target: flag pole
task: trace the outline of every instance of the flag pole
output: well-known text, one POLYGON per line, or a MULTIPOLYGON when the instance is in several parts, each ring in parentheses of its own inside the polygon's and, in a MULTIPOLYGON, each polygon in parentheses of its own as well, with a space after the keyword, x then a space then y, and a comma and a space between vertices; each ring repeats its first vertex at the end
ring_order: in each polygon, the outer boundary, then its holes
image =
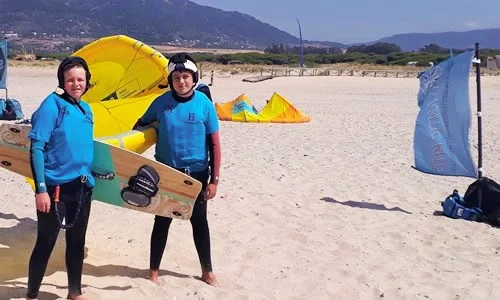
POLYGON ((301 29, 301 26, 298 18, 296 19, 297 21, 299 30, 300 42, 300 67, 303 68, 304 68, 304 61, 303 44, 301 29))
POLYGON ((475 43, 475 59, 476 75, 477 97, 477 102, 478 134, 478 178, 481 178, 483 173, 482 166, 482 121, 481 98, 481 91, 480 70, 480 66, 481 60, 480 62, 479 47, 479 43, 475 43))
MULTIPOLYGON (((479 43, 475 43, 475 59, 474 59, 476 70, 476 76, 477 98, 477 103, 478 135, 478 178, 481 180, 483 171, 482 168, 482 120, 481 97, 480 64, 481 63, 479 51, 479 43)), ((482 210, 482 190, 480 187, 478 190, 478 207, 482 210)))
POLYGON ((5 72, 4 77, 5 75, 5 92, 6 96, 5 98, 7 101, 8 97, 7 81, 7 77, 8 59, 8 50, 7 37, 4 37, 5 43, 5 64, 4 68, 5 72))

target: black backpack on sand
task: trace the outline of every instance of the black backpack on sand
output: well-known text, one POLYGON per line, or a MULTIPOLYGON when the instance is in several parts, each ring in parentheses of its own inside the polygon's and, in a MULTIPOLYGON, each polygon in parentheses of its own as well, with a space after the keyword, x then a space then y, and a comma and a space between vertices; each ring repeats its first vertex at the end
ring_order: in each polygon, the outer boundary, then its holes
POLYGON ((469 186, 464 196, 464 202, 467 207, 477 207, 481 209, 483 213, 483 220, 488 223, 494 226, 500 227, 500 185, 493 180, 487 177, 483 177, 478 179, 469 186), (479 191, 481 191, 481 205, 479 205, 479 191))

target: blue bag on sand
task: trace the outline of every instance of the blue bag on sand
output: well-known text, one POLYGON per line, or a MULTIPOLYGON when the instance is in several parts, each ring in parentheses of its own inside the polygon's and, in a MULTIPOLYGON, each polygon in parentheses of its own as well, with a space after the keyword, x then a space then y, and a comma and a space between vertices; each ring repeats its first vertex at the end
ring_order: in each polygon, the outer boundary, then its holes
POLYGON ((0 99, 0 120, 3 120, 3 116, 5 110, 6 112, 6 101, 4 99, 0 99))
POLYGON ((22 110, 21 105, 19 101, 15 99, 0 99, 0 120, 19 120, 23 118, 24 116, 22 110))
POLYGON ((463 197, 459 195, 458 191, 454 190, 453 194, 447 197, 441 204, 443 208, 443 213, 447 216, 456 219, 463 219, 473 221, 481 221, 483 215, 481 209, 474 207, 470 208, 465 206, 465 203, 463 197))

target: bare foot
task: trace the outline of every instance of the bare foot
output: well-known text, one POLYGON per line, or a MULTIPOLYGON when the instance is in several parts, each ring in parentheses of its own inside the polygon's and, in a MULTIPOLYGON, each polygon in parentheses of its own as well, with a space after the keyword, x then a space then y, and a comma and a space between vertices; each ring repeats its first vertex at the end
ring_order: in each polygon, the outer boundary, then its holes
POLYGON ((206 272, 204 271, 203 270, 201 279, 206 283, 213 286, 217 287, 218 285, 216 277, 213 272, 206 272))
POLYGON ((155 283, 158 283, 159 281, 159 270, 150 270, 149 275, 149 280, 155 283))

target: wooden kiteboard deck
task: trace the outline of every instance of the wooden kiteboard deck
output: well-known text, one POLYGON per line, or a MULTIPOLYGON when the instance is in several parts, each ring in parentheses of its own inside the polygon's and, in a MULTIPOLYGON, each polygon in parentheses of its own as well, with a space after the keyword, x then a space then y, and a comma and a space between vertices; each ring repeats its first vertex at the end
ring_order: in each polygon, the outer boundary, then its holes
MULTIPOLYGON (((100 141, 94 140, 94 159, 92 171, 99 174, 114 174, 108 178, 100 178, 96 175, 96 183, 93 193, 93 199, 113 205, 152 214, 181 219, 189 219, 196 199, 202 188, 202 184, 193 178, 168 166, 125 149, 113 146, 100 141), (131 177, 137 175, 138 171, 143 166, 149 166, 157 172, 159 179, 157 184, 158 192, 154 197, 150 197, 151 202, 148 206, 142 207, 131 205, 124 201, 122 197, 122 190, 127 187, 131 177)), ((30 140, 28 136, 31 129, 30 125, 2 123, 0 127, 0 166, 10 171, 29 178, 33 178, 30 164, 30 140)))

